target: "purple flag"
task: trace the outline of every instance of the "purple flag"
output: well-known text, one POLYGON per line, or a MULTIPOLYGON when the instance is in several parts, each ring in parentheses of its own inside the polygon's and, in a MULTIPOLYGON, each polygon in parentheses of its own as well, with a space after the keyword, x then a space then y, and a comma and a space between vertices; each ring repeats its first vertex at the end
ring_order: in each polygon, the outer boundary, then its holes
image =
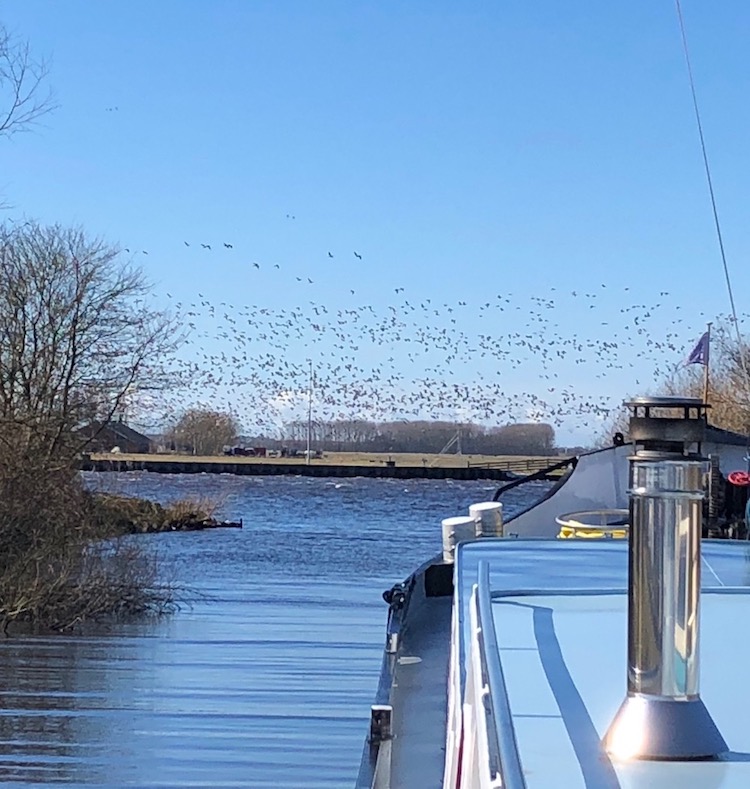
POLYGON ((686 365, 693 364, 699 364, 708 366, 709 360, 709 333, 707 330, 701 337, 687 358, 685 362, 686 365))

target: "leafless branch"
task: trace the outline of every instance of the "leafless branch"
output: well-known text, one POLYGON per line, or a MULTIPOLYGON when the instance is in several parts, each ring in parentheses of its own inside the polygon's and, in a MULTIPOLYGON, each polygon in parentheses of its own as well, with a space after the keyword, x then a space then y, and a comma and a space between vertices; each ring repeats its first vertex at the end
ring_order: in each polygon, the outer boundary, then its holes
POLYGON ((0 440, 6 440, 11 431, 17 448, 63 459, 76 451, 74 430, 85 422, 110 420, 126 399, 143 389, 157 389, 169 385, 166 364, 180 338, 174 321, 166 314, 147 305, 148 286, 141 272, 120 261, 117 251, 98 239, 88 239, 80 229, 44 227, 32 222, 20 226, 0 227, 0 440))
POLYGON ((0 136, 10 137, 16 133, 30 129, 43 116, 57 107, 51 90, 44 91, 43 86, 48 74, 48 64, 42 60, 34 60, 28 44, 13 37, 4 27, 0 26, 0 136))

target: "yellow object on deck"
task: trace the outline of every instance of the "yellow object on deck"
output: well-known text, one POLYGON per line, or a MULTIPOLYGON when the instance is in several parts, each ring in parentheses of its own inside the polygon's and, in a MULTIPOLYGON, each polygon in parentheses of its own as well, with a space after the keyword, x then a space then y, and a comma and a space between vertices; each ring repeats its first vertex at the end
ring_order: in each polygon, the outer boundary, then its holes
POLYGON ((629 525, 627 521, 630 511, 626 509, 604 509, 573 512, 556 517, 556 522, 561 526, 557 539, 571 539, 575 538, 594 539, 626 539, 629 532, 629 525))

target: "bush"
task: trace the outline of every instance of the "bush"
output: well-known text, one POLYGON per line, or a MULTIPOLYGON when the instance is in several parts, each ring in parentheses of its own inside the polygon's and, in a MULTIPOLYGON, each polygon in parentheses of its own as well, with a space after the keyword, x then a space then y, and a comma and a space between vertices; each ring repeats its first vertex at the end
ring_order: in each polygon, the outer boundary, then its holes
POLYGON ((5 632, 12 621, 28 622, 51 629, 65 630, 91 618, 162 612, 176 605, 176 588, 160 578, 157 556, 135 542, 116 538, 126 531, 127 517, 120 511, 103 505, 85 489, 77 473, 68 469, 52 469, 44 464, 11 464, 0 464, 0 626, 5 632))

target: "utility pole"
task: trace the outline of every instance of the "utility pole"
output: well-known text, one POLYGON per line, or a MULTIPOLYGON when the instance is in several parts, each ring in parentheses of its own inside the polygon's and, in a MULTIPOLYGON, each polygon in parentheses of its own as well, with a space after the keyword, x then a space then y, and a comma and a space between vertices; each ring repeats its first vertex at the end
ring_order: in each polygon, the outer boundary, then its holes
POLYGON ((313 387, 313 371, 312 360, 309 361, 309 385, 308 408, 307 440, 306 465, 310 465, 311 459, 311 446, 312 424, 312 409, 313 387))

